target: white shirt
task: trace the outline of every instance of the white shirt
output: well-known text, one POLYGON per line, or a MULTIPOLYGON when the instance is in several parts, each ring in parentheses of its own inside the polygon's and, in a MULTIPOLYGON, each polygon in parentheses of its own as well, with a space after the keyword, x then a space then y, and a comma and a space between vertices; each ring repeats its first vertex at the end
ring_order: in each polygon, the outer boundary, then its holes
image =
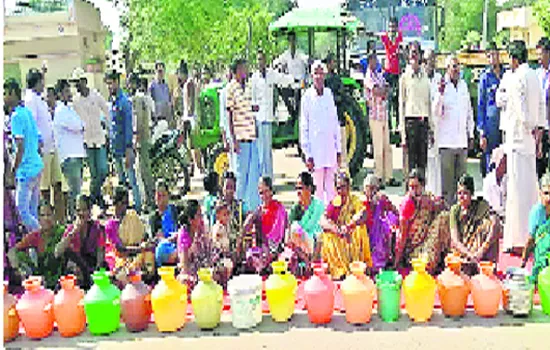
POLYGON ((55 141, 52 118, 47 104, 39 94, 30 89, 27 89, 25 95, 24 101, 27 108, 29 108, 37 124, 38 130, 42 136, 43 144, 42 150, 44 154, 55 152, 55 141))
POLYGON ((80 117, 86 126, 84 136, 85 142, 88 147, 99 147, 104 145, 106 141, 106 133, 101 123, 101 115, 103 115, 106 121, 107 126, 111 125, 109 108, 106 101, 96 90, 90 89, 87 97, 80 94, 76 95, 73 101, 73 108, 80 117))
POLYGON ((430 80, 430 86, 431 106, 430 106, 432 113, 432 117, 430 121, 430 125, 432 129, 433 133, 434 140, 434 144, 428 152, 430 153, 430 151, 438 153, 437 149, 439 132, 438 128, 439 126, 439 120, 436 115, 435 109, 437 102, 436 98, 439 96, 438 88, 442 78, 442 74, 436 71, 433 76, 430 80))
POLYGON ((257 122, 274 122, 273 112, 274 114, 273 98, 274 86, 287 79, 281 74, 267 67, 265 77, 258 71, 254 72, 251 78, 252 98, 252 105, 256 105, 260 108, 257 113, 255 113, 257 122))
POLYGON ((323 95, 319 96, 314 87, 308 88, 302 98, 301 104, 300 127, 300 145, 307 159, 313 158, 315 167, 317 169, 325 167, 333 167, 337 166, 337 153, 341 153, 341 136, 337 113, 333 95, 329 88, 324 88, 323 95))
POLYGON ((474 131, 473 114, 470 97, 467 84, 460 78, 456 87, 452 83, 447 76, 445 90, 442 95, 438 92, 435 114, 438 119, 438 148, 442 148, 461 149, 468 148, 468 139, 474 137, 474 131))
POLYGON ((54 127, 55 134, 57 141, 58 154, 60 159, 60 163, 63 163, 66 159, 73 158, 86 158, 86 153, 84 147, 84 135, 85 125, 72 106, 66 105, 64 103, 58 102, 55 110, 54 127))
MULTIPOLYGON (((549 95, 550 87, 550 67, 545 69, 541 66, 536 70, 541 86, 542 90, 543 108, 544 108, 542 112, 545 119, 548 112, 549 105, 548 107, 547 100, 549 95)), ((548 130, 549 127, 548 122, 545 124, 545 128, 548 130)))
POLYGON ((507 92, 514 72, 510 69, 509 70, 505 70, 496 93, 496 103, 497 107, 501 108, 500 117, 500 127, 499 127, 501 131, 505 132, 506 128, 506 124, 510 118, 507 106, 508 95, 507 92))
POLYGON ((546 124, 546 119, 544 115, 544 101, 542 98, 541 86, 538 78, 536 72, 525 63, 519 66, 512 75, 507 91, 507 108, 509 112, 509 120, 506 124, 506 146, 508 151, 514 151, 525 154, 536 154, 536 142, 533 134, 533 130, 538 127, 544 127, 546 124))
POLYGON ((290 49, 288 49, 277 59, 273 62, 275 66, 280 64, 287 66, 288 73, 296 80, 303 80, 306 76, 306 68, 307 56, 303 53, 297 50, 296 50, 293 58, 290 52, 290 49))
POLYGON ((483 197, 490 205, 493 210, 500 216, 504 216, 505 212, 506 197, 507 179, 507 175, 504 175, 499 186, 498 186, 495 169, 488 174, 483 181, 483 197))

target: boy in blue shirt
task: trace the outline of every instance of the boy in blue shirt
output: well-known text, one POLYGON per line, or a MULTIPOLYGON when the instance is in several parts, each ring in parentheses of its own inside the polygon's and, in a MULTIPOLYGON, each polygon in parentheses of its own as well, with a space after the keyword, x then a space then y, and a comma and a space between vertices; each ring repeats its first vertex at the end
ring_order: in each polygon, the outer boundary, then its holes
POLYGON ((21 89, 18 83, 13 79, 8 79, 4 85, 4 104, 6 114, 10 113, 10 119, 11 131, 16 147, 16 152, 14 168, 16 187, 16 206, 21 220, 28 232, 34 232, 40 230, 40 225, 38 219, 38 206, 40 194, 40 178, 43 167, 43 162, 39 150, 41 141, 41 137, 34 119, 30 110, 23 106, 21 99, 21 89))

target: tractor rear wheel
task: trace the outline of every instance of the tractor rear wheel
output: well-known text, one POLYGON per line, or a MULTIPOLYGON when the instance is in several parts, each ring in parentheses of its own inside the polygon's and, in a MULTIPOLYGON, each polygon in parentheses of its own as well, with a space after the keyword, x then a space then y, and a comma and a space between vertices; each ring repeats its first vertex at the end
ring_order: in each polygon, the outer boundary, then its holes
POLYGON ((356 100, 348 96, 347 96, 343 104, 344 108, 344 114, 346 118, 347 154, 350 174, 353 179, 357 173, 358 174, 363 167, 364 160, 366 157, 367 145, 369 138, 369 127, 363 112, 356 100))

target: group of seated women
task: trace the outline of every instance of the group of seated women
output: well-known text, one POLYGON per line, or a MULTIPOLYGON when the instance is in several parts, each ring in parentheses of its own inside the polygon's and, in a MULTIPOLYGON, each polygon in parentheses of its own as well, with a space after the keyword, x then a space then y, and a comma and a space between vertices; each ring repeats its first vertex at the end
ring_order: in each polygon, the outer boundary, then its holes
MULTIPOLYGON (((54 287, 60 275, 69 272, 77 274, 85 288, 91 285, 90 272, 102 267, 108 268, 119 285, 123 286, 132 272, 141 271, 145 281, 155 283, 157 266, 170 265, 178 267, 178 279, 192 286, 197 282, 197 270, 203 267, 212 268, 215 279, 225 287, 232 275, 243 273, 269 274, 271 261, 286 259, 293 274, 304 276, 310 274, 310 262, 320 259, 329 264, 329 272, 334 279, 341 279, 348 274, 351 261, 364 261, 372 275, 383 269, 395 269, 406 272, 413 257, 427 258, 429 272, 436 273, 442 271, 445 256, 450 252, 461 255, 465 274, 476 274, 479 261, 497 262, 501 225, 500 220, 485 200, 476 198, 473 177, 463 175, 458 183, 457 202, 448 209, 442 200, 424 191, 425 180, 421 172, 414 169, 407 178, 405 197, 397 208, 379 189, 379 179, 370 174, 364 181, 363 197, 352 193, 350 179, 344 172, 336 177, 337 196, 325 207, 322 201, 314 197, 315 187, 311 174, 305 171, 298 176, 295 187, 298 199, 288 213, 283 204, 275 199, 272 179, 264 176, 257 187, 262 203, 255 211, 243 213, 243 203, 235 197, 236 180, 233 173, 224 173, 220 190, 212 190, 205 210, 197 200, 187 200, 182 207, 170 204, 169 191, 164 181, 157 182, 155 199, 157 208, 146 225, 129 206, 128 190, 120 186, 114 194, 114 216, 103 225, 92 219, 90 197, 80 196, 77 207, 78 215, 75 223, 66 227, 54 224, 51 207, 46 204, 40 206, 40 232, 27 233, 7 254, 12 267, 24 274, 39 274, 44 276, 46 285, 54 287)), ((531 251, 535 252, 534 275, 548 264, 545 255, 549 251, 550 175, 543 177, 541 188, 541 202, 532 211, 530 229, 532 236, 524 255, 526 261, 531 251)))

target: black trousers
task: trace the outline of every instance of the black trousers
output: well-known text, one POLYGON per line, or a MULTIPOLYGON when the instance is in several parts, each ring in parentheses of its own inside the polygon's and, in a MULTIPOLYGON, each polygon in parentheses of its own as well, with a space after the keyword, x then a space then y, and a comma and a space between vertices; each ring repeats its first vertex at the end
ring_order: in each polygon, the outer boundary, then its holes
POLYGON ((548 131, 544 130, 543 132, 542 141, 542 156, 541 158, 537 158, 537 171, 538 179, 540 180, 543 175, 550 169, 549 157, 550 145, 550 141, 548 137, 548 131))
POLYGON ((405 126, 406 142, 408 158, 408 170, 410 171, 417 168, 425 172, 427 165, 427 156, 429 132, 429 125, 426 118, 421 119, 419 118, 407 118, 405 120, 405 126))
POLYGON ((297 117, 299 111, 301 99, 301 89, 295 89, 288 87, 285 88, 281 88, 279 91, 291 117, 297 117))
POLYGON ((388 109, 388 115, 389 131, 396 131, 399 127, 399 105, 398 101, 399 91, 399 75, 386 73, 385 72, 384 76, 389 86, 389 95, 387 107, 388 109), (392 127, 392 121, 396 124, 392 127))

